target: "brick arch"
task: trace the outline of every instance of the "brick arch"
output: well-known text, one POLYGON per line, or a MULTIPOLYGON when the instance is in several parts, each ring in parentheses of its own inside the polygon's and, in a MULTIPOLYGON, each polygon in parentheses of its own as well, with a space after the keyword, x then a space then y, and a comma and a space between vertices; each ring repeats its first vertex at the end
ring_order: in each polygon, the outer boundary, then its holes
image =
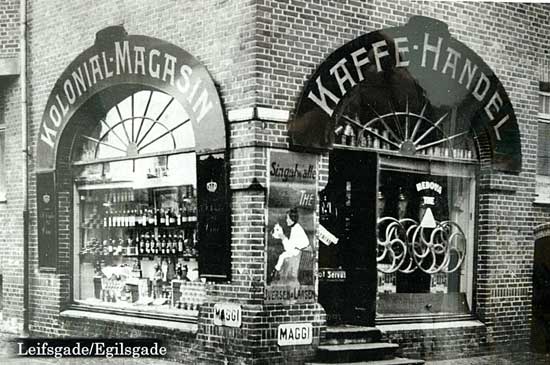
POLYGON ((533 233, 534 231, 535 240, 537 240, 545 238, 550 238, 550 223, 545 223, 538 225, 534 228, 533 233))
POLYGON ((227 147, 226 125, 221 100, 214 83, 205 67, 193 56, 176 45, 154 38, 138 35, 128 35, 121 25, 103 29, 97 33, 95 43, 76 57, 58 78, 49 96, 39 129, 37 145, 37 168, 39 172, 52 171, 56 169, 56 155, 60 146, 59 141, 63 132, 79 109, 99 93, 119 84, 140 85, 159 90, 174 97, 187 111, 192 124, 198 153, 204 153, 225 151, 227 147))
MULTIPOLYGON (((463 120, 469 121, 471 129, 477 137, 480 158, 496 170, 517 173, 521 170, 522 161, 520 133, 513 107, 503 86, 495 73, 477 53, 450 35, 447 25, 441 21, 421 16, 414 16, 403 26, 375 31, 363 35, 345 44, 330 54, 309 79, 304 88, 289 127, 290 142, 294 149, 329 150, 333 148, 337 111, 353 91, 366 84, 365 91, 373 94, 390 90, 388 102, 396 104, 413 95, 421 95, 442 113, 455 107, 463 120)), ((374 109, 383 103, 379 99, 370 105, 374 109)))

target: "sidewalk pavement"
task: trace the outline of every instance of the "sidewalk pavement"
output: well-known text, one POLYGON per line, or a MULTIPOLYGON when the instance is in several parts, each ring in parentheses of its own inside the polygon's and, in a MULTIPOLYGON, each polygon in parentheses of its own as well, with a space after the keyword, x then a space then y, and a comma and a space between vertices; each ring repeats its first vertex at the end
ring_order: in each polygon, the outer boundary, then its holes
POLYGON ((550 354, 517 353, 504 353, 506 354, 490 355, 486 356, 456 359, 433 361, 427 361, 424 365, 543 365, 550 364, 550 354))
MULTIPOLYGON (((109 359, 101 358, 64 358, 60 359, 44 358, 27 358, 23 357, 15 358, 2 358, 0 355, 0 364, 5 365, 44 365, 48 364, 75 365, 93 365, 97 364, 116 365, 175 365, 179 363, 151 358, 132 359, 130 358, 113 358, 109 359)), ((525 353, 505 354, 477 357, 436 361, 427 361, 425 365, 539 365, 550 364, 550 355, 537 355, 525 353)))

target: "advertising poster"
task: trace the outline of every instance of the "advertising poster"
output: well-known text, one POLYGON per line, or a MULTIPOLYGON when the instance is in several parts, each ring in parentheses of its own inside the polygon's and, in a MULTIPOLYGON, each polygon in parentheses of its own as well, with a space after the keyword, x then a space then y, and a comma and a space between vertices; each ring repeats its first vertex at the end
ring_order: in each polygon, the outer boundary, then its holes
POLYGON ((314 222, 314 212, 317 206, 316 182, 317 178, 317 156, 293 152, 271 151, 268 168, 269 174, 267 233, 267 276, 266 303, 313 302, 315 297, 313 271, 316 254, 314 222))

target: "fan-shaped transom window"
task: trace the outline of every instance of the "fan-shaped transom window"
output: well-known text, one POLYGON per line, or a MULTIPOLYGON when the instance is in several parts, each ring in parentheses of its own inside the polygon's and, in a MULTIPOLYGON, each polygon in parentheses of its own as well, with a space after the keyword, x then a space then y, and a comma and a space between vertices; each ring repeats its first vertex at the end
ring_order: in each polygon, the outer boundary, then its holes
POLYGON ((184 151, 194 148, 195 142, 192 128, 188 114, 182 106, 171 96, 157 90, 141 90, 128 96, 109 110, 99 120, 95 128, 88 133, 80 134, 79 141, 81 148, 77 148, 77 154, 74 159, 77 162, 88 162, 96 160, 124 158, 134 158, 168 152, 184 151))

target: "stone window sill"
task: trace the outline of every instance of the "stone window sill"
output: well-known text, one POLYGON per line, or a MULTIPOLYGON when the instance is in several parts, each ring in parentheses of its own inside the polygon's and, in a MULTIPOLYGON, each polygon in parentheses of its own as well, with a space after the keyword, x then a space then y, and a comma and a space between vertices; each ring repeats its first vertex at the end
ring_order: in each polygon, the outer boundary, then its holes
POLYGON ((392 324, 377 325, 376 327, 383 332, 405 331, 424 330, 452 329, 459 328, 464 328, 485 327, 485 324, 484 324, 478 320, 462 320, 458 321, 451 321, 416 323, 392 324))
POLYGON ((59 317, 66 319, 77 319, 94 320, 108 322, 113 322, 131 325, 136 325, 148 327, 166 328, 174 330, 175 329, 183 332, 196 333, 198 329, 197 323, 182 322, 158 319, 135 317, 125 315, 113 314, 74 309, 70 309, 61 312, 59 317))

